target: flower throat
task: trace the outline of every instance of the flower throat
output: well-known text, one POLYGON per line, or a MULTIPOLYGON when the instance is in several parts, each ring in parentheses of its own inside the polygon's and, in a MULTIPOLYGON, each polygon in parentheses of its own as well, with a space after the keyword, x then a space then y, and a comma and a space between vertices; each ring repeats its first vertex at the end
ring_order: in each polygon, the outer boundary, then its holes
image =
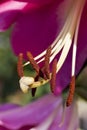
POLYGON ((85 0, 74 0, 73 4, 68 16, 64 25, 61 31, 52 44, 44 51, 40 54, 34 58, 31 52, 27 52, 27 57, 29 61, 24 64, 23 63, 23 54, 21 53, 19 54, 18 59, 17 69, 19 77, 20 77, 19 84, 20 82, 20 87, 22 90, 22 91, 26 93, 30 88, 32 92, 32 96, 34 96, 36 91, 36 88, 41 86, 49 82, 50 84, 51 91, 54 93, 56 84, 56 75, 62 67, 69 53, 72 44, 73 48, 72 55, 72 62, 71 77, 71 81, 69 86, 70 86, 68 97, 66 101, 66 106, 70 106, 73 100, 73 98, 75 90, 75 69, 76 61, 77 43, 79 28, 79 26, 83 9, 84 8, 85 0), (24 75, 23 67, 24 68, 27 64, 31 64, 33 68, 36 72, 36 76, 34 77, 29 77, 24 75), (39 67, 39 63, 40 63, 43 62, 44 64, 42 68, 39 67), (52 72, 50 72, 50 64, 52 61, 52 72), (54 58, 61 52, 59 59, 54 58))

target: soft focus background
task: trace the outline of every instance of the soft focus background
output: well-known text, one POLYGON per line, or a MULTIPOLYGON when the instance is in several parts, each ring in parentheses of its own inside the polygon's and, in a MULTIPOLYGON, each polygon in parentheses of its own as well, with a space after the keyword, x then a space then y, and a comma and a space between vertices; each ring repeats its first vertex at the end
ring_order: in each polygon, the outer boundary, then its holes
MULTIPOLYGON (((33 100, 34 100, 45 94, 50 92, 49 87, 49 85, 44 86, 39 88, 36 93, 36 96, 34 97, 32 97, 30 92, 26 94, 22 93, 22 92, 19 87, 19 83, 18 82, 19 78, 17 74, 17 68, 16 70, 17 61, 17 57, 13 54, 10 43, 9 38, 10 34, 10 30, 9 30, 4 33, 0 33, 0 101, 1 105, 3 103, 11 102, 10 103, 22 104, 23 105, 27 104, 33 100)), ((86 103, 87 97, 87 68, 85 65, 85 67, 80 74, 77 79, 76 86, 76 91, 78 95, 79 93, 78 100, 78 105, 81 128, 83 130, 87 130, 87 101, 86 103), (83 96, 84 98, 84 99, 82 98, 83 96)), ((29 65, 26 69, 25 67, 25 74, 30 73, 32 74, 32 67, 31 69, 29 65), (30 72, 29 71, 30 69, 30 72)))

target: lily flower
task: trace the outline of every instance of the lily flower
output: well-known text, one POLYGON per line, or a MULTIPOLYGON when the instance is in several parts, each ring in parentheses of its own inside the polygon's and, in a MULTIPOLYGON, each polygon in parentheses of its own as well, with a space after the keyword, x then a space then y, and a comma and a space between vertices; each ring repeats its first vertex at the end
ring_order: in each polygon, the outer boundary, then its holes
POLYGON ((61 97, 59 96, 55 96, 51 94, 50 95, 46 95, 38 100, 31 103, 29 105, 23 106, 18 105, 14 104, 8 104, 0 105, 0 129, 5 130, 39 130, 77 130, 79 127, 78 115, 77 110, 77 106, 75 102, 66 110, 65 116, 64 123, 60 126, 63 109, 63 102, 61 97))
MULTIPOLYGON (((47 50, 48 47, 51 46, 50 63, 54 60, 55 57, 57 57, 56 70, 57 76, 57 80, 56 85, 54 90, 54 94, 58 94, 62 92, 64 89, 70 82, 71 80, 70 96, 69 103, 72 99, 75 88, 75 76, 78 74, 87 58, 87 43, 86 45, 87 39, 86 33, 87 27, 87 14, 86 16, 87 8, 87 1, 85 0, 47 0, 43 1, 37 0, 25 0, 27 1, 21 0, 9 0, 5 1, 0 2, 0 30, 3 31, 10 27, 13 24, 12 28, 11 39, 12 47, 16 55, 20 55, 18 54, 22 52, 26 60, 26 53, 28 50, 33 54, 34 58, 34 59, 38 64, 44 61, 47 50)), ((25 84, 21 86, 24 88, 27 88, 26 84, 25 84)), ((28 62, 24 65, 26 65, 30 62, 28 62)), ((33 84, 33 80, 32 78, 32 82, 33 84)))

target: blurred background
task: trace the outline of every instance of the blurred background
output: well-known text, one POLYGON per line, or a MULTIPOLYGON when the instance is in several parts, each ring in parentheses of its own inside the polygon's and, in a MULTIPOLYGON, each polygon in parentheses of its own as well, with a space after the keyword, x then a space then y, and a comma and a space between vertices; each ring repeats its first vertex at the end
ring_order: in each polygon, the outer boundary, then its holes
MULTIPOLYGON (((50 92, 49 86, 48 84, 44 86, 37 89, 36 96, 34 97, 32 97, 30 92, 26 94, 25 94, 20 90, 19 83, 19 78, 17 74, 17 58, 12 51, 9 39, 10 33, 9 29, 8 31, 4 32, 5 33, 0 33, 0 103, 7 103, 7 102, 19 104, 23 105, 27 104, 33 100, 34 100, 45 94, 50 92)), ((87 130, 87 101, 86 103, 87 97, 87 65, 85 62, 85 65, 82 70, 78 77, 77 76, 76 85, 76 93, 78 100, 77 104, 78 104, 79 115, 81 127, 81 130, 87 130)), ((29 65, 26 69, 25 67, 25 73, 31 73, 32 75, 32 69, 29 65)))

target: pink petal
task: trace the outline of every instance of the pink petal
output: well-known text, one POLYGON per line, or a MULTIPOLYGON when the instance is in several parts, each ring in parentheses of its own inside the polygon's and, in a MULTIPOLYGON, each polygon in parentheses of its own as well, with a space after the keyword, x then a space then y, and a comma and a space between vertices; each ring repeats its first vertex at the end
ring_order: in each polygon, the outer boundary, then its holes
POLYGON ((5 30, 12 24, 13 24, 13 23, 18 17, 21 11, 22 10, 26 7, 27 3, 25 2, 20 2, 9 0, 5 1, 7 2, 1 2, 0 5, 0 31, 4 31, 5 30))
POLYGON ((28 126, 34 126, 41 122, 56 108, 60 102, 62 102, 61 98, 60 97, 56 97, 52 95, 48 95, 30 104, 23 107, 16 108, 11 110, 11 109, 7 111, 5 111, 1 113, 0 114, 0 125, 7 128, 12 129, 18 129, 24 126, 30 125, 28 126))

